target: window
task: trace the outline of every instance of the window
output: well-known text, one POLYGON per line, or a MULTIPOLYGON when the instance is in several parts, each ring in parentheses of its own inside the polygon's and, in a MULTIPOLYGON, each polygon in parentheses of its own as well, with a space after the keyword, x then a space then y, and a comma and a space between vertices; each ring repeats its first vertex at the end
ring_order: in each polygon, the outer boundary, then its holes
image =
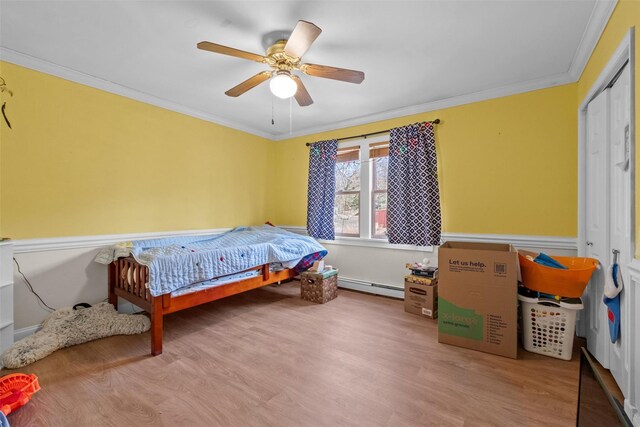
POLYGON ((359 151, 359 147, 339 148, 336 160, 336 192, 334 212, 334 224, 336 235, 355 237, 359 237, 360 197, 360 182, 361 170, 359 151))
POLYGON ((369 146, 371 163, 371 214, 371 238, 381 238, 386 239, 387 221, 387 181, 389 146, 387 142, 372 144, 369 146))
POLYGON ((365 143, 361 141, 346 143, 338 148, 338 152, 336 160, 336 193, 334 211, 334 223, 336 236, 382 239, 386 239, 388 147, 388 141, 378 138, 377 140, 365 143))

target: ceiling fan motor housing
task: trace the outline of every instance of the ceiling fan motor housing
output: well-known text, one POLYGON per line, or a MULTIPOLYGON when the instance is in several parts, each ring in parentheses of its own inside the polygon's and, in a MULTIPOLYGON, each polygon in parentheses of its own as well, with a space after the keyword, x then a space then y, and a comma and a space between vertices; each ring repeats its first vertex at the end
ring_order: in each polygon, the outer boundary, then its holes
POLYGON ((284 52, 284 48, 288 40, 278 40, 266 50, 266 55, 267 53, 266 60, 267 64, 272 68, 276 70, 281 70, 290 71, 299 69, 300 63, 300 58, 292 57, 288 55, 284 52))
POLYGON ((287 40, 291 37, 292 31, 290 30, 275 30, 277 31, 272 31, 263 35, 262 38, 262 47, 266 50, 270 47, 277 42, 281 40, 287 40))

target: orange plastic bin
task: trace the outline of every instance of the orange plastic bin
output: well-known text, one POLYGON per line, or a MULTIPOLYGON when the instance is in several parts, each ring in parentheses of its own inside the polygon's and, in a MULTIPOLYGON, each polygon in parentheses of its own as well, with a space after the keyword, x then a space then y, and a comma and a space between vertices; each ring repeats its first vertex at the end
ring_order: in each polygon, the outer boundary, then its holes
POLYGON ((0 377, 0 411, 7 415, 26 404, 30 399, 33 394, 40 390, 40 387, 37 376, 33 374, 26 374, 16 373, 0 377))
POLYGON ((524 286, 535 291, 549 294, 575 298, 581 297, 594 271, 598 268, 599 262, 594 258, 572 257, 552 256, 552 258, 568 268, 565 270, 544 266, 526 258, 527 254, 533 258, 537 257, 537 253, 526 251, 518 251, 519 262, 521 270, 522 280, 524 286))

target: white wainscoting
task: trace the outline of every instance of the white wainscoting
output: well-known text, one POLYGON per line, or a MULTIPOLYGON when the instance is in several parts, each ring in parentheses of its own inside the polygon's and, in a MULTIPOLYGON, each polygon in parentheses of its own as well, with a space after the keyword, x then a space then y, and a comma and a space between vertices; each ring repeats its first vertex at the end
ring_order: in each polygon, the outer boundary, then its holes
MULTIPOLYGON (((425 248, 391 245, 385 242, 379 241, 371 245, 365 240, 349 238, 332 241, 320 241, 329 250, 325 262, 340 269, 339 287, 399 298, 403 298, 404 277, 407 273, 405 264, 427 258, 433 266, 437 265, 437 248, 425 248)), ((456 233, 443 233, 442 241, 463 241, 501 243, 509 243, 518 248, 558 255, 575 256, 577 249, 576 238, 566 237, 456 233)), ((299 226, 282 226, 282 228, 300 234, 306 234, 306 228, 299 226)))
MULTIPOLYGON (((0 354, 14 342, 14 288, 12 270, 12 255, 13 245, 11 241, 0 241, 0 354)), ((2 362, 0 359, 0 369, 2 366, 2 362)))
MULTIPOLYGON (((107 267, 92 261, 100 248, 122 241, 173 236, 216 234, 230 229, 208 229, 169 232, 108 235, 19 240, 14 241, 14 255, 20 264, 23 272, 43 299, 54 308, 69 306, 79 302, 97 303, 107 298, 107 267)), ((340 286, 383 295, 402 298, 403 278, 406 273, 405 263, 429 258, 433 264, 437 265, 437 249, 427 248, 396 247, 387 245, 369 246, 365 244, 352 245, 338 240, 334 242, 322 242, 329 251, 326 262, 340 268, 340 286)), ((450 233, 443 236, 443 240, 462 240, 513 243, 516 247, 545 251, 552 254, 575 254, 575 238, 565 238, 509 235, 455 234, 450 233)), ((36 298, 29 292, 23 280, 14 269, 14 284, 15 338, 19 339, 34 332, 48 313, 38 305, 36 298)), ((287 230, 303 234, 307 233, 305 227, 283 226, 287 230)), ((120 308, 126 312, 133 308, 124 303, 120 308)))
POLYGON ((629 319, 623 324, 628 325, 630 333, 629 338, 631 345, 629 355, 629 369, 628 390, 622 390, 625 395, 624 409, 635 426, 640 427, 640 326, 640 313, 637 312, 640 307, 640 260, 634 259, 629 266, 630 278, 629 282, 623 290, 630 302, 628 306, 633 308, 628 315, 629 319))
MULTIPOLYGON (((59 308, 71 306, 79 302, 96 303, 101 301, 107 297, 107 267, 92 261, 99 249, 95 247, 36 251, 32 250, 20 253, 20 242, 17 241, 14 256, 19 263, 22 271, 31 283, 34 289, 46 303, 54 308, 59 308)), ((16 338, 21 338, 33 331, 33 327, 41 323, 49 313, 46 309, 41 307, 36 298, 28 289, 23 279, 14 267, 14 298, 16 338)))
MULTIPOLYGON (((228 227, 215 229, 191 230, 164 232, 124 234, 17 240, 13 241, 14 256, 20 264, 22 270, 37 292, 47 304, 55 308, 69 307, 79 302, 96 303, 107 298, 107 267, 92 261, 100 248, 124 241, 155 238, 182 236, 190 236, 221 233, 230 230, 228 227)), ((39 324, 48 316, 48 311, 41 307, 35 297, 28 289, 23 279, 14 267, 13 271, 15 324, 14 339, 20 339, 36 331, 39 324)), ((120 308, 124 313, 133 310, 133 306, 124 302, 120 308)))

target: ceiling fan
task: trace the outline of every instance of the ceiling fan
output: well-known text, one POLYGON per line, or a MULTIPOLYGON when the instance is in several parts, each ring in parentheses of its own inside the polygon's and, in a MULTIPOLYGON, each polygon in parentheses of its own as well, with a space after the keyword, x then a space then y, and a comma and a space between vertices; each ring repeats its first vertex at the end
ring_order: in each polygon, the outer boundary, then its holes
POLYGON ((237 57, 266 64, 272 69, 257 74, 225 92, 228 96, 237 97, 267 80, 271 79, 270 88, 273 94, 284 99, 294 96, 299 106, 307 106, 313 103, 312 99, 299 76, 293 74, 294 69, 308 75, 359 84, 364 80, 364 73, 360 71, 306 63, 301 63, 301 58, 320 34, 322 30, 312 23, 300 19, 288 39, 280 39, 268 47, 264 56, 205 41, 198 43, 197 47, 203 50, 237 57))

